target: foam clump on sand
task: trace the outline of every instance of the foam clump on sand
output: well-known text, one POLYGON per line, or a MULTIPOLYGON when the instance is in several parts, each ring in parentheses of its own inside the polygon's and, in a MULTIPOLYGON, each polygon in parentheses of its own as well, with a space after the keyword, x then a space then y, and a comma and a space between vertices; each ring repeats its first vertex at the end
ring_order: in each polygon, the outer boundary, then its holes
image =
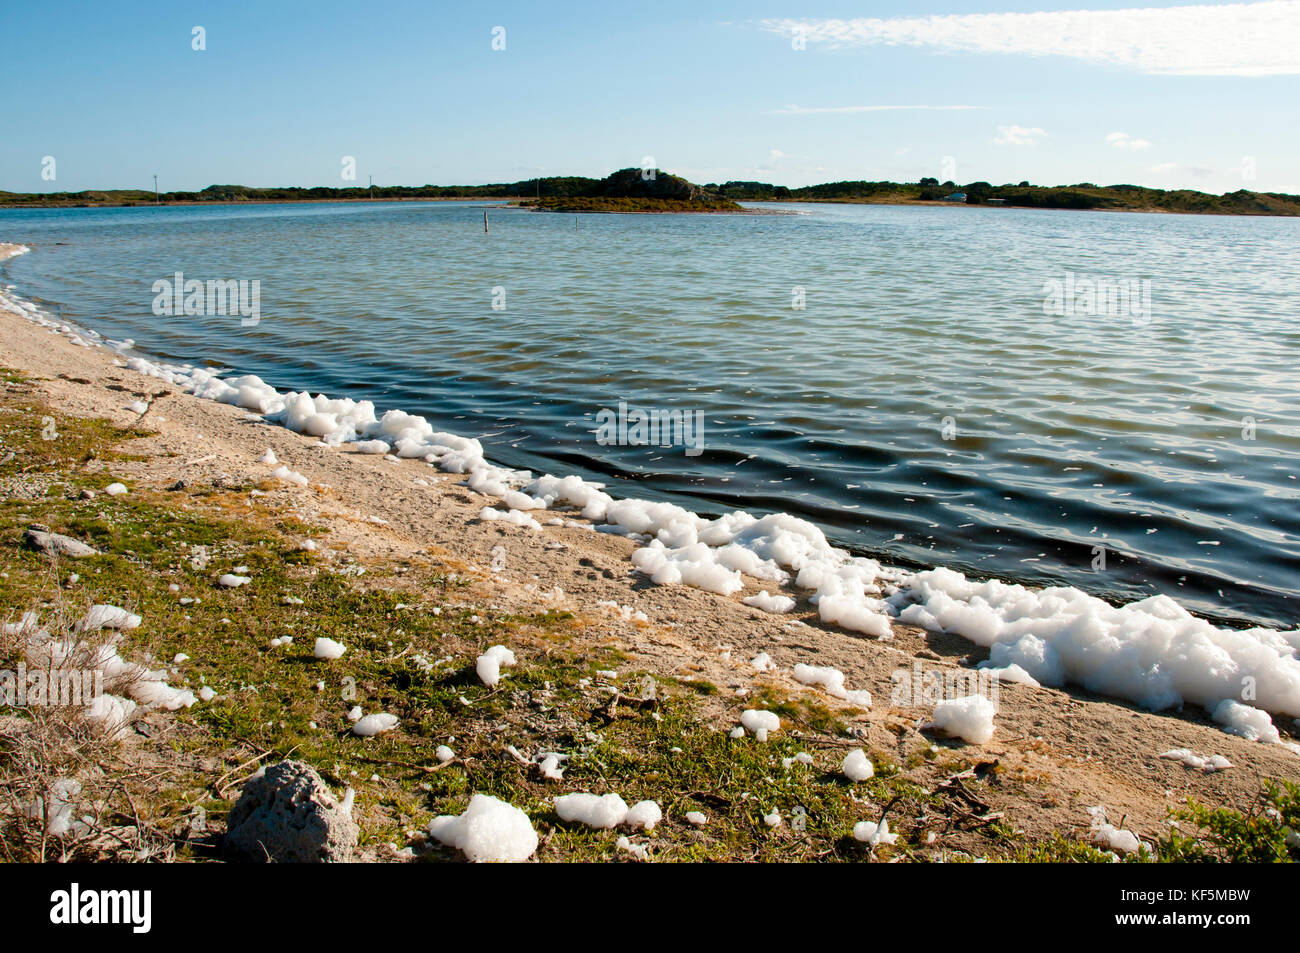
POLYGON ((942 700, 935 705, 932 724, 950 736, 957 737, 971 744, 985 744, 993 737, 996 705, 983 695, 976 694, 959 698, 942 700))
POLYGON ((1068 586, 1035 590, 994 580, 975 582, 952 570, 935 569, 912 576, 902 601, 913 601, 900 611, 898 619, 930 629, 954 633, 990 649, 990 667, 1018 666, 1043 685, 1060 687, 1069 682, 1095 692, 1132 701, 1154 711, 1195 703, 1212 712, 1222 701, 1238 696, 1244 677, 1253 678, 1260 710, 1300 715, 1300 632, 1280 632, 1259 628, 1244 630, 1221 629, 1197 617, 1163 594, 1118 607, 1068 586))
POLYGON ((741 716, 741 723, 743 727, 755 735, 756 740, 762 742, 766 741, 769 733, 780 730, 780 719, 774 712, 756 709, 751 709, 743 712, 741 716))
POLYGON ((527 815, 520 809, 489 795, 475 794, 465 812, 458 816, 442 815, 429 822, 429 834, 442 843, 461 850, 471 862, 499 862, 514 863, 526 861, 537 850, 538 838, 527 815))
POLYGON ((1042 685, 1022 667, 1014 663, 999 667, 991 665, 986 661, 976 666, 979 670, 1000 681, 1021 684, 1034 688, 1038 688, 1042 685))
MULTIPOLYGON (((584 518, 604 525, 600 528, 645 541, 645 545, 633 553, 634 566, 658 585, 685 585, 729 596, 743 588, 742 574, 780 584, 791 582, 808 592, 822 619, 881 638, 890 638, 891 604, 878 598, 881 579, 900 580, 904 574, 885 570, 874 560, 857 557, 830 545, 822 531, 809 522, 784 513, 757 518, 741 510, 710 520, 673 504, 631 499, 615 500, 599 485, 574 476, 559 478, 545 475, 524 486, 521 492, 544 503, 549 508, 564 506, 578 508, 584 518)), ((789 612, 795 605, 789 596, 769 595, 766 590, 744 601, 765 611, 789 612)))
POLYGON ((822 667, 808 665, 800 663, 795 665, 792 676, 802 684, 821 687, 830 695, 860 707, 870 707, 872 703, 871 693, 865 690, 853 691, 846 690, 844 673, 833 667, 826 666, 822 667))
MULTIPOLYGON (((657 585, 682 584, 727 595, 743 589, 741 574, 783 584, 793 579, 795 586, 811 592, 808 600, 817 606, 820 618, 852 630, 889 639, 891 605, 877 598, 882 570, 877 561, 853 556, 829 544, 823 532, 811 523, 786 514, 771 514, 758 519, 740 510, 709 521, 680 507, 629 500, 610 502, 588 500, 583 515, 608 521, 630 534, 651 537, 645 547, 633 553, 633 563, 657 585)), ((765 591, 743 601, 766 611, 788 612, 795 607, 789 596, 771 596, 765 591)))
POLYGON ((484 685, 490 688, 498 684, 501 676, 501 668, 516 665, 516 659, 512 651, 504 646, 500 645, 493 645, 476 659, 476 673, 484 685))
POLYGON ((1162 759, 1179 761, 1189 768, 1207 773, 1213 773, 1233 767, 1228 759, 1220 755, 1206 756, 1197 755, 1188 748, 1178 748, 1163 752, 1157 756, 1162 759))
POLYGON ((744 585, 740 573, 717 562, 711 549, 703 543, 696 543, 686 547, 669 548, 656 538, 645 547, 634 552, 631 557, 634 565, 650 578, 652 582, 662 585, 682 584, 723 595, 729 595, 742 589, 744 585))
POLYGON ((1224 732, 1250 740, 1276 744, 1281 742, 1280 733, 1266 711, 1229 699, 1224 699, 1211 712, 1212 719, 1224 726, 1224 732))
POLYGON ((746 605, 760 609, 766 612, 775 614, 791 612, 796 607, 796 602, 793 598, 779 594, 771 596, 766 590, 762 590, 758 593, 745 598, 741 601, 746 605))
POLYGON ((518 509, 500 510, 493 507, 485 506, 479 511, 478 518, 485 521, 498 521, 510 523, 538 531, 542 531, 542 525, 531 515, 518 509))
POLYGON ((308 479, 300 473, 294 471, 283 465, 275 467, 271 474, 274 477, 282 481, 292 483, 301 486, 308 486, 308 479))

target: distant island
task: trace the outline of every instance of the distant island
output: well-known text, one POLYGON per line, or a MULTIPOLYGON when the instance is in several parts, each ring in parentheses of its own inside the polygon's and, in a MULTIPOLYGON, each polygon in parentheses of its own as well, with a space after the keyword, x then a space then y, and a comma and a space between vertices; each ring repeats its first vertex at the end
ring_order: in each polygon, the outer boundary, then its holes
POLYGON ((1138 211, 1203 214, 1300 216, 1300 195, 1242 190, 1217 195, 1193 190, 1163 190, 1128 184, 1101 186, 1090 183, 1041 187, 1027 183, 996 185, 982 181, 963 184, 926 177, 913 184, 884 181, 846 181, 794 188, 753 181, 699 185, 661 170, 622 169, 602 179, 575 176, 535 178, 516 182, 469 186, 276 187, 262 188, 237 185, 214 185, 197 192, 175 191, 156 194, 147 190, 90 190, 56 193, 17 193, 0 190, 0 208, 77 207, 305 202, 488 199, 509 201, 522 207, 544 211, 583 212, 744 212, 739 202, 821 202, 875 204, 986 205, 1048 209, 1138 211))
POLYGON ((700 186, 680 177, 656 170, 624 169, 613 173, 602 180, 571 180, 566 194, 549 194, 518 202, 519 206, 549 211, 580 212, 741 212, 745 211, 735 200, 723 195, 718 186, 700 186))

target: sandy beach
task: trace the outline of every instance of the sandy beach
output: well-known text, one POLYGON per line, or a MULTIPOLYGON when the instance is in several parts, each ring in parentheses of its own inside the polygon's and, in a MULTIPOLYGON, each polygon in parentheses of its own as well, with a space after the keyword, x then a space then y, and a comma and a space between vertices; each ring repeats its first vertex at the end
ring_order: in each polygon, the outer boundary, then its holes
MULTIPOLYGON (((723 596, 680 585, 654 585, 633 569, 631 540, 570 525, 533 529, 478 517, 494 500, 467 489, 463 477, 442 473, 418 460, 395 460, 336 447, 264 422, 238 407, 207 401, 125 368, 115 354, 103 347, 83 347, 11 313, 0 313, 0 366, 24 376, 58 417, 105 418, 116 427, 148 431, 127 444, 132 458, 104 464, 136 494, 168 494, 168 487, 260 486, 256 508, 288 514, 318 528, 328 550, 367 564, 431 561, 458 567, 472 580, 472 598, 504 613, 531 613, 543 607, 561 608, 588 622, 581 635, 591 651, 614 649, 627 660, 621 666, 667 679, 706 681, 718 689, 698 696, 699 718, 718 731, 731 731, 749 698, 761 690, 814 701, 833 711, 843 730, 820 731, 809 725, 791 726, 818 756, 836 761, 853 746, 894 762, 906 778, 929 790, 954 774, 952 759, 977 771, 981 799, 1000 822, 1036 842, 1052 835, 1087 836, 1090 806, 1104 805, 1109 817, 1150 841, 1166 829, 1168 810, 1191 796, 1212 806, 1247 807, 1259 793, 1261 779, 1295 777, 1297 756, 1279 745, 1259 744, 1226 734, 1198 709, 1156 714, 1084 692, 1001 683, 994 738, 983 745, 964 744, 927 729, 929 706, 892 704, 893 674, 916 667, 951 672, 980 662, 987 654, 967 640, 898 623, 886 642, 825 625, 802 595, 794 612, 777 616, 743 604, 741 600, 773 584, 746 577, 744 591, 723 596), (792 678, 798 663, 839 668, 849 689, 871 691, 873 705, 860 709, 792 678), (1158 755, 1177 748, 1228 758, 1232 769, 1205 774, 1158 755), (272 466, 258 461, 270 448, 278 462, 307 478, 306 487, 271 478, 272 466), (953 757, 919 761, 911 754, 931 744, 953 757), (767 652, 773 669, 760 673, 749 660, 767 652)), ((981 832, 977 829, 954 832, 933 847, 979 854, 981 832)), ((18 491, 11 479, 3 488, 10 499, 18 491)), ((184 506, 185 493, 172 491, 170 498, 184 506)), ((13 616, 22 606, 3 606, 13 616)))

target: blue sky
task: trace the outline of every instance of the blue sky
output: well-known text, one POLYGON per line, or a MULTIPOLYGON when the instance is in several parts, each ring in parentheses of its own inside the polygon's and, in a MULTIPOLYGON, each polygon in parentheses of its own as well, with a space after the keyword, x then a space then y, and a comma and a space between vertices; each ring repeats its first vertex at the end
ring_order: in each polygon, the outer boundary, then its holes
POLYGON ((602 175, 652 156, 659 167, 701 182, 754 178, 789 185, 857 178, 911 180, 927 175, 964 182, 1133 183, 1221 192, 1238 188, 1300 192, 1300 3, 1280 1, 1198 11, 1183 3, 910 2, 587 3, 283 2, 0 2, 5 3, 6 129, 0 147, 0 189, 33 192, 128 187, 195 189, 216 183, 259 185, 342 185, 342 157, 355 156, 359 184, 472 184, 560 174, 602 175), (495 26, 505 27, 505 50, 491 48, 495 26), (206 50, 192 49, 195 26, 205 29, 206 50), (41 179, 46 156, 54 157, 55 181, 41 179), (1065 20, 1053 11, 1091 11, 1065 20))

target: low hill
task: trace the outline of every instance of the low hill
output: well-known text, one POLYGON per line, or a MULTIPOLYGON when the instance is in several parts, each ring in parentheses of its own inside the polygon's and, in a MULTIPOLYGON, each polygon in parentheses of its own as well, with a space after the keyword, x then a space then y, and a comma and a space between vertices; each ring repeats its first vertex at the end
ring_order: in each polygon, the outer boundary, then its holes
POLYGON ((734 201, 719 195, 716 189, 699 186, 681 177, 656 170, 649 172, 629 167, 618 171, 570 195, 541 197, 522 202, 523 206, 552 211, 595 212, 720 211, 738 211, 742 208, 734 201))
POLYGON ((1219 195, 1192 190, 1163 190, 1128 184, 1104 186, 1088 183, 1059 186, 1039 186, 1028 183, 996 185, 982 181, 963 184, 926 177, 915 183, 852 180, 792 188, 754 181, 731 181, 720 184, 699 185, 658 169, 650 179, 634 168, 620 170, 602 179, 576 176, 548 177, 483 185, 342 187, 254 187, 239 185, 213 185, 199 191, 171 191, 156 196, 149 190, 89 190, 53 193, 21 193, 0 191, 0 207, 75 207, 264 202, 465 199, 506 199, 543 210, 578 211, 738 211, 738 202, 772 201, 895 204, 939 203, 954 192, 964 192, 967 204, 997 204, 1017 207, 1086 210, 1152 211, 1195 214, 1300 216, 1300 195, 1239 190, 1219 195))

